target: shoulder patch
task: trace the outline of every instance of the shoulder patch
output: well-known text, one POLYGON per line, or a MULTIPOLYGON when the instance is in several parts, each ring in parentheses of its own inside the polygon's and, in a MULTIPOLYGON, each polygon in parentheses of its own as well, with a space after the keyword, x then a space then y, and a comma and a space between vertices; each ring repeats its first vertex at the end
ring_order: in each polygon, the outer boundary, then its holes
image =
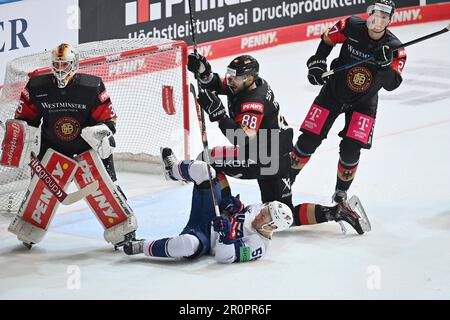
POLYGON ((22 92, 23 93, 21 93, 27 102, 31 99, 30 98, 29 91, 27 87, 25 87, 22 92))
POLYGON ((105 89, 102 93, 100 93, 98 97, 101 103, 103 103, 110 98, 109 97, 109 96, 105 89))
POLYGON ((403 47, 401 50, 400 48, 397 52, 398 56, 398 58, 402 58, 406 57, 406 51, 403 47))
POLYGON ((246 262, 251 260, 251 251, 250 247, 244 246, 243 246, 239 248, 239 261, 242 262, 246 262))
POLYGON ((252 102, 246 102, 242 104, 241 105, 241 112, 255 111, 257 112, 264 113, 264 106, 262 103, 252 102))

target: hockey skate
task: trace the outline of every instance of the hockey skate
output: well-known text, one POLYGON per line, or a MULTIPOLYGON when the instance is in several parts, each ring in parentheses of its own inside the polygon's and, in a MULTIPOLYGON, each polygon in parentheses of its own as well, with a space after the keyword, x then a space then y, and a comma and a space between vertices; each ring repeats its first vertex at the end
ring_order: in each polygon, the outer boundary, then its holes
POLYGON ((135 231, 129 233, 124 236, 124 240, 120 242, 115 244, 114 246, 114 250, 117 251, 119 247, 125 246, 126 245, 134 241, 137 241, 136 236, 136 235, 135 231))
POLYGON ((342 231, 345 235, 346 229, 342 222, 343 220, 349 224, 356 230, 358 234, 364 234, 364 232, 370 232, 371 228, 370 222, 360 201, 358 197, 354 195, 350 199, 349 201, 343 200, 339 203, 338 203, 334 219, 336 222, 340 223, 342 231))
POLYGON ((347 201, 347 195, 346 191, 341 190, 337 189, 333 195, 331 200, 337 204, 341 203, 345 201, 347 201))
POLYGON ((171 149, 169 148, 162 147, 160 148, 161 154, 162 170, 163 170, 166 180, 172 180, 177 181, 177 179, 173 177, 172 173, 172 169, 174 165, 178 162, 178 160, 171 149))
POLYGON ((32 250, 31 249, 34 244, 35 243, 31 243, 23 242, 22 243, 28 250, 32 250))
POLYGON ((137 240, 126 243, 123 247, 124 253, 128 255, 134 255, 143 253, 143 249, 145 240, 141 239, 143 240, 137 240))

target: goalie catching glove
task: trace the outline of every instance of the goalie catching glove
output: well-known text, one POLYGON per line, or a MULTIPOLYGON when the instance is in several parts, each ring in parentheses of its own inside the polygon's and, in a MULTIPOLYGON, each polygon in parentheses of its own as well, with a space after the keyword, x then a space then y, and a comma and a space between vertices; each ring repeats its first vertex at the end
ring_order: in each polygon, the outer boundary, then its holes
POLYGON ((112 131, 108 127, 107 125, 103 124, 98 124, 98 125, 87 127, 83 129, 81 133, 81 137, 98 153, 101 159, 106 159, 112 154, 115 147, 116 146, 112 131))

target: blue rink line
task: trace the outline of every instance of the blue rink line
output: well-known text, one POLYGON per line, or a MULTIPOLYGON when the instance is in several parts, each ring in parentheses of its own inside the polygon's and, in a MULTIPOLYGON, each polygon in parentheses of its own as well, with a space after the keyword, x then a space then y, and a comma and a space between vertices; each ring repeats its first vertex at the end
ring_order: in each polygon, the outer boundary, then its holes
MULTIPOLYGON (((187 222, 189 217, 192 194, 192 184, 188 184, 182 186, 167 190, 129 199, 129 204, 138 218, 137 238, 155 239, 173 236, 179 234, 187 222)), ((50 229, 52 231, 93 238, 103 239, 103 229, 94 214, 88 209, 82 211, 66 213, 61 215, 57 213, 50 229)), ((241 199, 245 205, 260 202, 260 194, 257 186, 238 184, 232 184, 233 195, 241 194, 241 199)), ((294 205, 299 203, 302 199, 301 195, 293 194, 294 205)), ((313 201, 317 199, 308 199, 308 201, 313 201)))

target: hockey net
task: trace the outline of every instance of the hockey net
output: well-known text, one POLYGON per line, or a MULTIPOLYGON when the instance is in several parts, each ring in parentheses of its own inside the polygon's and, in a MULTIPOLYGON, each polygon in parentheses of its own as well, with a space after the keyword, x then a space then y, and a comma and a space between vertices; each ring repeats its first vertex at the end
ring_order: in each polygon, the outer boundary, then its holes
MULTIPOLYGON (((117 146, 114 153, 116 169, 123 170, 153 172, 158 168, 160 146, 171 146, 178 156, 187 158, 189 154, 189 118, 187 77, 186 73, 187 47, 183 41, 174 41, 166 39, 115 39, 88 43, 75 46, 80 55, 80 68, 78 72, 102 77, 118 117, 117 130, 115 137, 117 146)), ((0 119, 3 123, 8 119, 13 118, 21 91, 31 76, 50 72, 51 51, 39 53, 14 59, 7 65, 4 85, 0 98, 0 119)), ((14 169, 0 166, 0 214, 13 214, 17 212, 30 180, 30 168, 14 169)), ((4 130, 0 128, 0 141, 3 140, 4 130)))

